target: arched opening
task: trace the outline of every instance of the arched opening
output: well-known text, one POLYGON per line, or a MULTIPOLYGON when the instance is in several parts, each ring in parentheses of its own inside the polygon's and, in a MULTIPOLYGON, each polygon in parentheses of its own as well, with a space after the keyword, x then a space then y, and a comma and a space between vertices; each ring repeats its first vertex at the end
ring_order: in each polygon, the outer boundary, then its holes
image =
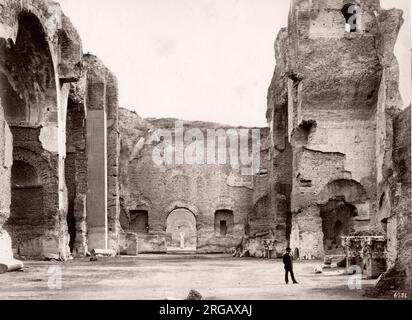
POLYGON ((4 65, 0 66, 1 73, 0 80, 0 85, 3 105, 7 122, 13 126, 37 126, 47 123, 55 123, 58 121, 57 114, 57 101, 56 82, 53 61, 51 56, 46 34, 40 21, 36 16, 28 12, 23 12, 19 18, 19 27, 15 44, 6 49, 4 55, 4 65))
POLYGON ((330 200, 325 206, 321 206, 322 229, 324 237, 323 241, 324 245, 324 251, 326 255, 344 254, 344 248, 341 242, 341 237, 350 235, 353 231, 354 225, 353 218, 358 213, 354 206, 347 203, 343 200, 330 200))
POLYGON ((196 219, 193 213, 187 209, 183 208, 179 208, 172 211, 167 217, 166 240, 167 252, 180 251, 196 251, 197 247, 197 232, 196 219))
POLYGON ((21 256, 33 257, 41 254, 39 247, 35 248, 29 245, 29 243, 43 234, 45 219, 43 212, 43 187, 35 168, 27 163, 22 161, 14 161, 12 168, 11 181, 12 190, 11 195, 10 217, 5 226, 11 235, 13 248, 16 253, 21 256))
POLYGON ((355 32, 358 30, 359 16, 360 12, 361 14, 361 8, 359 5, 351 3, 347 3, 349 4, 344 5, 341 11, 345 19, 345 31, 348 32, 355 32))
POLYGON ((225 237, 233 234, 234 220, 234 216, 233 211, 229 210, 217 210, 215 214, 215 234, 222 237, 225 237))

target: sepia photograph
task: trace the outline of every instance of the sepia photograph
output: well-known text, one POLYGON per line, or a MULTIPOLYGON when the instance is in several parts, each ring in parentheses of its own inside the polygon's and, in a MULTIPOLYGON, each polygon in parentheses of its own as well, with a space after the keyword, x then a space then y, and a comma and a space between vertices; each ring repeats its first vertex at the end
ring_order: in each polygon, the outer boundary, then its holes
POLYGON ((231 316, 263 319, 253 301, 412 301, 411 127, 412 67, 411 0, 0 0, 0 300, 159 301, 147 319, 159 319, 231 316))

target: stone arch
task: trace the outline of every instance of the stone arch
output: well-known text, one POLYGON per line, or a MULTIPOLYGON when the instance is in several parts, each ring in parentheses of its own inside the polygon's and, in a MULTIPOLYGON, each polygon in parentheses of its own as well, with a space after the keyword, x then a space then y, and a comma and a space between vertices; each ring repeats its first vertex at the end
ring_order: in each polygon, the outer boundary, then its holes
POLYGON ((354 204, 363 203, 367 202, 369 200, 365 188, 361 184, 354 180, 344 179, 339 179, 331 182, 326 185, 322 190, 319 195, 319 199, 318 204, 327 204, 328 201, 332 199, 335 200, 340 200, 344 199, 346 202, 354 204))
POLYGON ((56 173, 54 173, 52 169, 53 165, 53 160, 49 159, 45 156, 41 155, 34 151, 19 147, 14 147, 13 151, 13 155, 14 161, 21 161, 26 163, 36 168, 36 172, 37 172, 42 185, 46 187, 53 187, 54 185, 58 185, 58 177, 56 173))
POLYGON ((166 246, 168 252, 177 251, 196 251, 197 247, 197 221, 196 217, 193 212, 186 208, 180 207, 173 210, 167 215, 166 224, 166 246))
MULTIPOLYGON (((20 241, 21 247, 18 251, 22 255, 37 258, 43 258, 47 256, 59 257, 64 260, 67 258, 65 214, 66 214, 64 201, 65 195, 63 177, 60 177, 60 160, 64 160, 64 155, 59 152, 57 134, 62 121, 59 117, 59 107, 64 108, 65 91, 61 89, 56 67, 58 63, 56 54, 57 34, 60 24, 61 11, 56 7, 47 11, 37 5, 27 1, 12 9, 10 25, 15 30, 6 41, 0 41, 0 96, 6 119, 13 137, 13 157, 15 162, 23 162, 35 168, 38 174, 39 182, 38 186, 19 190, 29 192, 26 198, 36 197, 41 189, 43 193, 41 209, 36 209, 44 219, 42 227, 37 228, 30 236, 20 241)), ((12 216, 8 223, 9 227, 16 226, 16 220, 12 216)), ((11 205, 15 207, 19 203, 12 201, 11 205)))
POLYGON ((39 174, 33 165, 21 160, 13 162, 11 178, 11 197, 10 216, 5 225, 6 230, 8 230, 12 240, 12 246, 18 255, 33 257, 41 255, 41 248, 36 248, 32 245, 32 241, 44 234, 45 223, 44 208, 44 189, 39 174))
POLYGON ((216 201, 216 205, 214 206, 213 211, 224 210, 235 211, 235 201, 232 197, 222 196, 216 201))
POLYGON ((200 211, 196 206, 191 203, 184 200, 178 200, 173 202, 169 205, 163 211, 163 219, 165 222, 167 218, 171 212, 177 209, 186 209, 193 213, 193 214, 197 219, 200 214, 200 211))
POLYGON ((47 160, 40 155, 32 151, 23 148, 15 147, 13 151, 14 157, 14 161, 12 169, 12 191, 10 216, 5 225, 5 229, 9 231, 12 241, 13 247, 16 251, 18 255, 23 256, 36 258, 44 255, 44 242, 48 237, 48 230, 54 229, 56 220, 56 213, 59 209, 59 202, 58 195, 55 191, 58 186, 58 180, 52 172, 51 167, 47 160))

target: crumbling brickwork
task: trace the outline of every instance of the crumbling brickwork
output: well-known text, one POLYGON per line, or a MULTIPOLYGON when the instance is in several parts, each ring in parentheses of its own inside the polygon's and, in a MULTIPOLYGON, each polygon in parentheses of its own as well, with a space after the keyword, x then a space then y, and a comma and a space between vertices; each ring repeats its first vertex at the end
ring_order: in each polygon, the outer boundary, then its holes
POLYGON ((85 255, 87 252, 87 236, 86 213, 86 197, 88 185, 87 182, 87 166, 86 143, 86 112, 85 107, 81 100, 76 95, 76 87, 72 86, 69 97, 67 114, 66 127, 67 136, 66 145, 67 157, 66 155, 65 170, 66 184, 68 191, 68 212, 67 217, 70 240, 69 246, 73 255, 85 255))
MULTIPOLYGON (((394 54, 394 47, 403 19, 401 10, 383 10, 378 0, 360 0, 356 4, 346 0, 292 0, 288 26, 280 31, 275 44, 276 68, 269 90, 267 117, 269 128, 260 128, 259 170, 244 175, 242 166, 229 157, 237 147, 230 144, 245 128, 229 127, 212 123, 180 121, 173 119, 143 119, 133 112, 118 107, 118 80, 99 58, 90 54, 83 55, 80 37, 58 5, 50 0, 3 0, 0 16, 0 262, 11 260, 12 256, 42 259, 65 259, 86 255, 92 250, 104 249, 107 254, 124 254, 178 252, 217 253, 234 251, 234 256, 266 258, 280 257, 287 246, 291 247, 296 258, 309 259, 346 255, 348 267, 355 265, 365 268, 368 278, 375 278, 384 273, 377 287, 379 293, 385 294, 391 290, 411 291, 410 129, 410 107, 406 109, 399 92, 399 67, 394 54), (208 129, 224 130, 226 145, 218 151, 227 158, 224 163, 157 163, 154 154, 163 145, 162 158, 170 148, 175 162, 180 151, 160 132, 176 130, 177 123, 181 123, 183 132, 192 131, 192 139, 182 141, 181 149, 187 149, 197 136, 208 137, 208 129)), ((210 145, 202 145, 204 161, 210 149, 210 145)), ((247 139, 248 148, 257 142, 247 139)), ((171 135, 174 142, 179 132, 171 135)))
MULTIPOLYGON (((6 0, 0 13, 0 91, 4 128, 10 128, 14 139, 9 139, 8 130, 4 129, 1 138, 2 154, 6 155, 11 149, 14 163, 12 172, 3 156, 2 178, 5 198, 2 202, 3 211, 1 224, 9 231, 15 256, 66 260, 70 255, 85 255, 91 249, 106 249, 110 247, 118 251, 117 243, 119 208, 117 162, 119 151, 117 119, 117 81, 111 72, 97 59, 90 55, 83 56, 80 37, 57 3, 45 0, 20 1, 6 0), (98 176, 92 176, 94 182, 105 181, 99 193, 104 210, 87 206, 94 197, 88 197, 90 186, 90 171, 99 167, 98 176), (102 216, 97 222, 104 221, 95 238, 92 224, 86 225, 92 215, 102 216), (97 149, 94 155, 90 151, 99 135, 105 148, 97 149), (101 157, 103 165, 91 164, 91 156, 101 157), (87 127, 87 116, 96 121, 92 127, 87 127), (103 110, 100 117, 93 117, 94 110, 103 110), (99 128, 101 135, 92 132, 90 128, 99 128)), ((2 244, 0 248, 3 252, 10 251, 9 244, 2 244)), ((9 241, 2 228, 2 241, 9 241)))
POLYGON ((0 261, 6 261, 12 259, 13 257, 11 246, 11 239, 9 234, 3 227, 4 224, 10 216, 11 192, 10 186, 11 184, 11 169, 13 161, 12 146, 12 136, 7 123, 4 117, 1 101, 0 102, 0 261))
MULTIPOLYGON (((240 170, 234 169, 228 159, 226 164, 217 165, 201 164, 157 165, 153 160, 153 151, 162 141, 156 129, 167 129, 174 130, 177 119, 153 119, 143 120, 134 113, 121 108, 120 115, 121 142, 120 179, 123 222, 125 220, 124 231, 129 231, 127 226, 130 222, 132 210, 144 210, 148 212, 148 233, 138 234, 140 252, 166 252, 170 235, 167 230, 169 216, 175 209, 186 209, 196 218, 197 243, 194 247, 198 253, 229 252, 240 243, 242 238, 245 234, 245 228, 248 218, 252 219, 255 190, 254 176, 242 175, 240 170), (223 212, 232 214, 231 218, 222 218, 223 212), (220 231, 221 226, 227 232, 220 231)), ((188 131, 195 128, 200 130, 204 137, 208 136, 206 130, 210 129, 239 130, 234 128, 199 122, 184 122, 184 129, 188 131)), ((256 196, 257 200, 266 194, 265 187, 261 187, 256 196)), ((266 221, 262 229, 269 232, 271 223, 266 221)), ((259 179, 265 180, 266 171, 262 171, 259 179)), ((228 143, 224 150, 229 155, 230 148, 228 143)), ((265 130, 261 130, 263 141, 265 140, 265 130)), ((268 209, 264 203, 263 211, 268 209)), ((265 211, 258 214, 266 215, 265 211)), ((185 142, 185 148, 189 142, 185 142)))
MULTIPOLYGON (((390 268, 400 259, 409 257, 400 248, 398 232, 407 225, 407 220, 399 221, 400 210, 394 210, 401 198, 393 194, 405 194, 405 217, 410 217, 410 193, 406 188, 403 193, 393 191, 400 170, 399 165, 408 161, 396 159, 400 155, 410 157, 410 149, 397 146, 397 134, 410 137, 405 131, 409 125, 400 119, 400 112, 404 107, 399 91, 399 68, 394 52, 394 46, 403 20, 401 11, 396 9, 382 10, 379 1, 360 1, 355 4, 348 1, 308 1, 296 0, 291 3, 288 27, 280 31, 275 46, 277 65, 269 92, 267 117, 271 130, 272 143, 271 150, 274 166, 284 165, 284 177, 276 169, 271 172, 271 183, 276 184, 282 181, 286 206, 290 211, 287 221, 287 240, 298 258, 311 259, 348 252, 339 239, 343 236, 367 233, 371 236, 385 236, 387 263, 390 268)), ((366 270, 375 277, 381 274, 375 270, 366 270)), ((372 259, 368 264, 370 268, 379 264, 372 259)), ((282 193, 274 192, 273 199, 282 193)))

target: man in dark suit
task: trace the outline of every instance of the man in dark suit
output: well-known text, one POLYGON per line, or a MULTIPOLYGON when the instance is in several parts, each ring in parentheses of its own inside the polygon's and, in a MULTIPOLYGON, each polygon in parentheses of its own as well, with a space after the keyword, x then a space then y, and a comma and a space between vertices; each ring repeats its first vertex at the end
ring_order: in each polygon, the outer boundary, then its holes
POLYGON ((286 251, 286 252, 283 256, 283 260, 285 271, 285 281, 287 285, 289 282, 289 272, 291 275, 291 277, 294 284, 298 284, 294 276, 293 267, 293 258, 291 254, 291 248, 287 248, 286 251))

